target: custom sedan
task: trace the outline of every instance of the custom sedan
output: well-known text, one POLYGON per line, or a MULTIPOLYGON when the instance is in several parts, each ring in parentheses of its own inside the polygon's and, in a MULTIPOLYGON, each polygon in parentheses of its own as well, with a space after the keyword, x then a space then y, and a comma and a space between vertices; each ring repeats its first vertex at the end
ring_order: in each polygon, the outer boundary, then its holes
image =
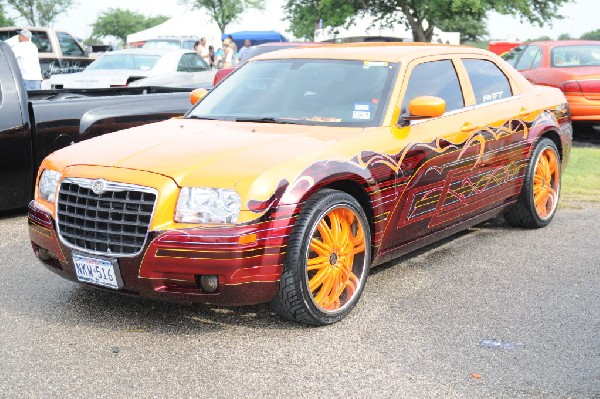
POLYGON ((34 252, 48 269, 71 281, 120 293, 173 301, 239 305, 267 302, 284 318, 314 325, 327 325, 343 319, 357 303, 365 287, 370 268, 502 213, 512 225, 533 228, 546 227, 557 211, 562 172, 570 154, 572 133, 567 102, 559 89, 532 85, 500 58, 487 51, 464 47, 396 43, 343 45, 288 50, 256 56, 210 92, 198 89, 199 102, 184 117, 115 133, 67 147, 46 157, 38 172, 36 195, 29 208, 29 231, 34 252))
POLYGON ((560 88, 564 93, 571 109, 572 120, 579 123, 581 129, 592 132, 591 125, 600 124, 600 42, 575 40, 571 41, 548 41, 527 43, 514 49, 503 57, 518 70, 531 82, 535 84, 560 88))
MULTIPOLYGON (((148 78, 168 80, 179 74, 183 74, 190 77, 194 74, 206 74, 206 80, 210 81, 214 74, 202 58, 192 50, 150 49, 126 49, 104 54, 88 66, 84 71, 78 73, 54 75, 49 79, 42 82, 42 89, 56 89, 124 87, 137 80, 148 78)), ((196 80, 200 81, 202 77, 198 76, 196 80)))

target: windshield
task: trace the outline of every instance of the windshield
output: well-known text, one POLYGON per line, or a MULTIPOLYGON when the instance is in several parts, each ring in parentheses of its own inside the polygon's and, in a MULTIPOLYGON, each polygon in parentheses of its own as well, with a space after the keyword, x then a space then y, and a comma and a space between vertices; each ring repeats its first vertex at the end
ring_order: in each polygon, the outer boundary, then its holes
POLYGON ((156 63, 160 59, 160 55, 134 54, 106 54, 92 63, 87 68, 87 70, 114 70, 118 69, 133 70, 147 71, 153 68, 156 63))
MULTIPOLYGON (((144 44, 143 48, 164 49, 181 49, 182 45, 180 40, 169 39, 159 40, 149 40, 144 44)), ((194 42, 192 40, 192 49, 194 42)))
POLYGON ((244 121, 255 119, 261 122, 310 124, 365 127, 379 125, 385 107, 387 103, 397 63, 343 60, 284 59, 282 60, 258 60, 244 65, 210 92, 186 117, 190 118, 221 119, 244 121))
POLYGON ((553 48, 551 54, 552 65, 555 67, 566 67, 589 66, 596 66, 600 65, 600 45, 577 45, 575 46, 562 46, 553 48))

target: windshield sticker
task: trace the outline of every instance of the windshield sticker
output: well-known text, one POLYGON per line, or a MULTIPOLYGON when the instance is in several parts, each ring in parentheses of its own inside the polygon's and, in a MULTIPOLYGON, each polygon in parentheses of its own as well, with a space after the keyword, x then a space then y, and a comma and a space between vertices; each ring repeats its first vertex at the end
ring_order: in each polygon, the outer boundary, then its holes
POLYGON ((364 61, 363 69, 368 69, 371 67, 386 67, 388 66, 388 62, 382 62, 368 61, 364 61))
POLYGON ((371 119, 370 104, 368 103, 355 103, 354 106, 353 114, 352 118, 354 119, 361 120, 367 120, 371 119))

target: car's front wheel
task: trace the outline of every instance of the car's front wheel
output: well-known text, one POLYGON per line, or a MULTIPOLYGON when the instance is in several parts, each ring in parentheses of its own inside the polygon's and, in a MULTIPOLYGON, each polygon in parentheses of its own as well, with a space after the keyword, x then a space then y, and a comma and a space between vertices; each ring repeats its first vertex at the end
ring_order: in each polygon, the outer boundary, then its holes
POLYGON ((315 325, 326 325, 339 321, 349 313, 359 299, 368 276, 371 253, 371 242, 370 229, 365 213, 359 203, 348 193, 327 189, 316 193, 306 202, 295 223, 287 246, 284 267, 277 296, 272 303, 274 310, 287 319, 315 325))

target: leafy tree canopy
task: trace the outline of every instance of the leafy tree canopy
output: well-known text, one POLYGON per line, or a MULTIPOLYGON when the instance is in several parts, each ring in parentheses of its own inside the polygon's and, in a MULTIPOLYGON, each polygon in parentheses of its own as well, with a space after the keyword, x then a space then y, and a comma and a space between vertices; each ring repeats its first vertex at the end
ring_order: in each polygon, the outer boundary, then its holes
POLYGON ((558 40, 570 40, 572 39, 570 35, 567 33, 563 33, 558 36, 558 40))
POLYGON ((147 17, 137 12, 118 8, 116 9, 111 8, 102 12, 93 24, 92 38, 96 38, 110 36, 120 39, 125 44, 127 35, 150 28, 166 21, 169 17, 160 15, 153 17, 147 17))
POLYGON ((14 20, 5 15, 7 14, 6 13, 2 4, 0 4, 0 27, 10 26, 14 26, 15 24, 14 20))
POLYGON ((483 22, 486 15, 491 10, 504 14, 514 15, 530 23, 540 25, 554 18, 559 18, 557 11, 561 5, 572 0, 288 0, 285 6, 294 35, 302 37, 312 37, 309 33, 318 19, 323 19, 325 26, 343 26, 349 19, 362 13, 372 15, 383 26, 394 26, 401 23, 411 30, 414 41, 431 41, 435 26, 445 30, 461 28, 466 33, 462 40, 475 38, 484 35, 483 22), (467 25, 474 22, 476 26, 467 25))
POLYGON ((263 10, 265 6, 264 0, 180 0, 180 3, 189 5, 195 9, 205 9, 218 26, 222 34, 225 33, 227 25, 238 20, 241 14, 248 9, 254 9, 263 10))
POLYGON ((16 10, 22 18, 26 20, 28 25, 44 27, 50 26, 56 19, 60 15, 69 10, 74 5, 74 0, 6 0, 6 3, 16 10))
POLYGON ((598 29, 596 30, 584 33, 581 37, 582 40, 600 40, 600 29, 598 29))

